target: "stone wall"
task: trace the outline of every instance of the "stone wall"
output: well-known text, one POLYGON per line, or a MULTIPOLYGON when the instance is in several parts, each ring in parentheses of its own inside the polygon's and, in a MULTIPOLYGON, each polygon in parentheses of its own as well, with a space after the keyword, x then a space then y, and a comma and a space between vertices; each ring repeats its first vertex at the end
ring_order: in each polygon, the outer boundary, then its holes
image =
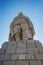
POLYGON ((2 48, 0 50, 0 65, 43 65, 43 48, 40 42, 35 40, 26 40, 28 41, 23 41, 15 42, 17 41, 11 42, 7 42, 3 43, 2 48))

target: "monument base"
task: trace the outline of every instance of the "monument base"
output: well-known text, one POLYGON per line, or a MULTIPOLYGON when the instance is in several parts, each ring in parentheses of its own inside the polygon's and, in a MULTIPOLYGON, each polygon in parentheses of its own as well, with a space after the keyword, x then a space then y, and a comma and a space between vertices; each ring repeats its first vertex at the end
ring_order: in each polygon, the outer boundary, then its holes
POLYGON ((15 41, 11 42, 7 42, 3 43, 2 48, 0 50, 0 65, 43 65, 43 48, 40 42, 36 40, 29 40, 25 41, 18 41, 20 42, 15 41))

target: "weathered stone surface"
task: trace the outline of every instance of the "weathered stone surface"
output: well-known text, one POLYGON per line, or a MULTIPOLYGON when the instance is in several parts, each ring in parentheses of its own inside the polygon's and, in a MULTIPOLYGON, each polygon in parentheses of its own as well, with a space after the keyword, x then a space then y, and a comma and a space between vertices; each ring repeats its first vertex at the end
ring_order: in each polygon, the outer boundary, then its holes
POLYGON ((30 65, 42 65, 42 62, 40 61, 30 61, 30 65))
POLYGON ((17 44, 17 48, 18 47, 26 48, 26 42, 18 42, 17 44))
POLYGON ((36 40, 27 40, 27 43, 31 43, 35 44, 36 40))
POLYGON ((9 42, 6 42, 2 44, 2 49, 7 49, 8 43, 9 42))
POLYGON ((12 44, 17 45, 17 42, 15 41, 9 41, 8 44, 12 44))
POLYGON ((27 48, 35 48, 36 46, 35 45, 35 41, 33 40, 27 40, 27 48))
POLYGON ((18 54, 12 54, 10 58, 10 60, 17 60, 18 58, 18 54))
POLYGON ((29 65, 28 62, 29 61, 16 61, 16 65, 29 65))
POLYGON ((27 29, 23 31, 22 32, 22 39, 25 40, 30 39, 28 38, 32 39, 31 29, 27 29))
POLYGON ((26 54, 19 54, 18 57, 19 60, 26 60, 26 54))
POLYGON ((27 53, 34 53, 32 54, 36 53, 39 53, 38 48, 27 48, 27 53))
POLYGON ((35 59, 39 60, 43 60, 43 54, 35 54, 35 59))
POLYGON ((17 41, 24 40, 33 39, 33 37, 35 33, 33 25, 30 19, 27 19, 29 18, 23 15, 24 14, 19 13, 19 14, 13 21, 10 25, 10 30, 9 37, 9 41, 17 41), (16 20, 15 21, 15 19, 16 19, 16 20))
POLYGON ((16 53, 26 53, 26 48, 22 48, 18 47, 16 53))
POLYGON ((42 60, 42 65, 43 65, 43 61, 42 60))
POLYGON ((0 49, 0 54, 4 54, 5 50, 4 49, 0 49))
MULTIPOLYGON (((5 47, 1 48, 2 49, 2 53, 0 49, 0 61, 2 61, 0 62, 0 65, 20 65, 21 64, 21 65, 24 65, 25 64, 25 65, 43 65, 43 64, 42 64, 43 62, 42 61, 43 61, 43 47, 41 47, 39 48, 40 45, 37 48, 35 42, 36 42, 36 40, 33 40, 33 41, 27 40, 27 41, 18 41, 18 42, 12 41, 12 42, 7 42, 8 44, 7 44, 7 48, 6 49, 3 49, 5 47), (27 41, 30 43, 27 43, 27 41), (7 50, 5 51, 5 50, 7 50), (27 44, 28 44, 28 45, 27 44), (30 44, 31 44, 31 45, 30 44), (33 45, 32 45, 33 44, 33 45), (29 45, 30 45, 30 46, 29 45), (3 50, 4 50, 4 51, 3 50), (6 53, 5 53, 6 52, 6 53), (4 53, 4 54, 3 53, 4 53), (2 63, 2 64, 1 64, 2 63)), ((38 43, 39 44, 39 43, 38 43)))
POLYGON ((9 44, 7 50, 6 49, 6 54, 9 54, 16 53, 16 44, 9 44))
POLYGON ((12 54, 10 58, 10 60, 26 60, 26 54, 12 54))
POLYGON ((15 61, 5 61, 4 60, 3 65, 15 65, 15 61))
POLYGON ((27 48, 27 53, 31 53, 29 54, 33 53, 33 48, 27 48))
POLYGON ((26 30, 28 30, 28 26, 26 20, 24 19, 20 19, 21 21, 21 26, 23 31, 26 30), (23 22, 23 20, 24 20, 24 21, 23 22), (24 22, 25 22, 25 23, 24 24, 24 22))
POLYGON ((42 53, 43 55, 43 47, 41 48, 39 48, 39 53, 42 53))
POLYGON ((37 41, 36 42, 36 47, 38 48, 42 47, 42 46, 41 42, 37 41))
POLYGON ((26 56, 26 60, 34 60, 34 55, 32 54, 27 54, 26 56))
POLYGON ((0 60, 9 60, 9 55, 0 55, 0 60))
POLYGON ((0 61, 0 65, 2 65, 2 61, 0 61))
POLYGON ((39 53, 39 52, 38 48, 33 48, 33 52, 34 54, 39 53))

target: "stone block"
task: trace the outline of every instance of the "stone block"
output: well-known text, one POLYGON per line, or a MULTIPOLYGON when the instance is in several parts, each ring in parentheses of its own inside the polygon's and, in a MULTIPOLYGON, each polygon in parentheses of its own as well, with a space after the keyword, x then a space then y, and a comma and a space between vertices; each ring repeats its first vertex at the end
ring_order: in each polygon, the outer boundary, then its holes
POLYGON ((5 50, 4 49, 0 49, 0 54, 4 54, 5 50))
POLYGON ((33 53, 36 53, 34 54, 38 53, 39 53, 39 52, 38 48, 33 48, 33 53))
POLYGON ((9 60, 9 55, 0 55, 0 60, 9 60))
POLYGON ((2 61, 0 61, 0 65, 2 65, 2 61))
POLYGON ((27 53, 38 53, 38 48, 27 48, 27 53))
POLYGON ((33 53, 33 48, 27 48, 27 53, 33 53))
POLYGON ((26 60, 26 54, 12 54, 10 58, 10 60, 26 60))
POLYGON ((18 60, 26 60, 26 54, 18 54, 18 60))
POLYGON ((43 60, 43 54, 35 54, 35 59, 38 60, 43 60))
POLYGON ((18 54, 12 54, 10 58, 10 60, 17 60, 18 58, 18 54))
POLYGON ((16 53, 26 53, 26 48, 22 48, 18 47, 16 51, 16 53))
POLYGON ((6 42, 2 44, 2 49, 7 49, 8 43, 9 42, 6 42))
POLYGON ((43 48, 39 48, 39 53, 42 53, 43 55, 43 48))
POLYGON ((27 54, 26 57, 27 60, 34 60, 34 55, 32 54, 27 54))
POLYGON ((16 61, 16 65, 29 65, 28 61, 16 61))
POLYGON ((18 42, 17 45, 17 47, 23 47, 24 48, 25 47, 26 49, 26 42, 18 42))
POLYGON ((35 45, 35 41, 33 40, 27 40, 27 48, 35 48, 36 46, 35 45))
POLYGON ((43 65, 43 61, 42 60, 42 65, 43 65))
POLYGON ((9 41, 8 44, 12 44, 17 45, 17 41, 9 41))
POLYGON ((5 61, 4 60, 3 65, 15 65, 15 61, 5 61))
POLYGON ((9 54, 16 53, 16 45, 14 44, 9 44, 7 50, 6 49, 6 54, 9 54))
POLYGON ((42 44, 38 41, 36 41, 36 47, 38 48, 42 47, 42 44))
POLYGON ((30 65, 42 65, 42 62, 40 61, 30 61, 30 65))

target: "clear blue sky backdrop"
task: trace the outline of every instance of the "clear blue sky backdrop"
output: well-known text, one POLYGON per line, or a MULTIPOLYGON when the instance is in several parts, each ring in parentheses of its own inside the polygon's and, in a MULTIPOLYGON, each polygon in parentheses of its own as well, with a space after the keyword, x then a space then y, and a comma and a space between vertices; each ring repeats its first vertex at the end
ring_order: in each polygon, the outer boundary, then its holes
POLYGON ((34 39, 39 40, 40 40, 40 43, 41 41, 43 45, 43 0, 0 0, 0 46, 1 48, 2 43, 6 41, 8 41, 9 27, 9 26, 12 21, 14 17, 18 15, 18 13, 22 11, 24 14, 25 15, 29 17, 33 23, 35 29, 36 35, 35 33, 34 39))

